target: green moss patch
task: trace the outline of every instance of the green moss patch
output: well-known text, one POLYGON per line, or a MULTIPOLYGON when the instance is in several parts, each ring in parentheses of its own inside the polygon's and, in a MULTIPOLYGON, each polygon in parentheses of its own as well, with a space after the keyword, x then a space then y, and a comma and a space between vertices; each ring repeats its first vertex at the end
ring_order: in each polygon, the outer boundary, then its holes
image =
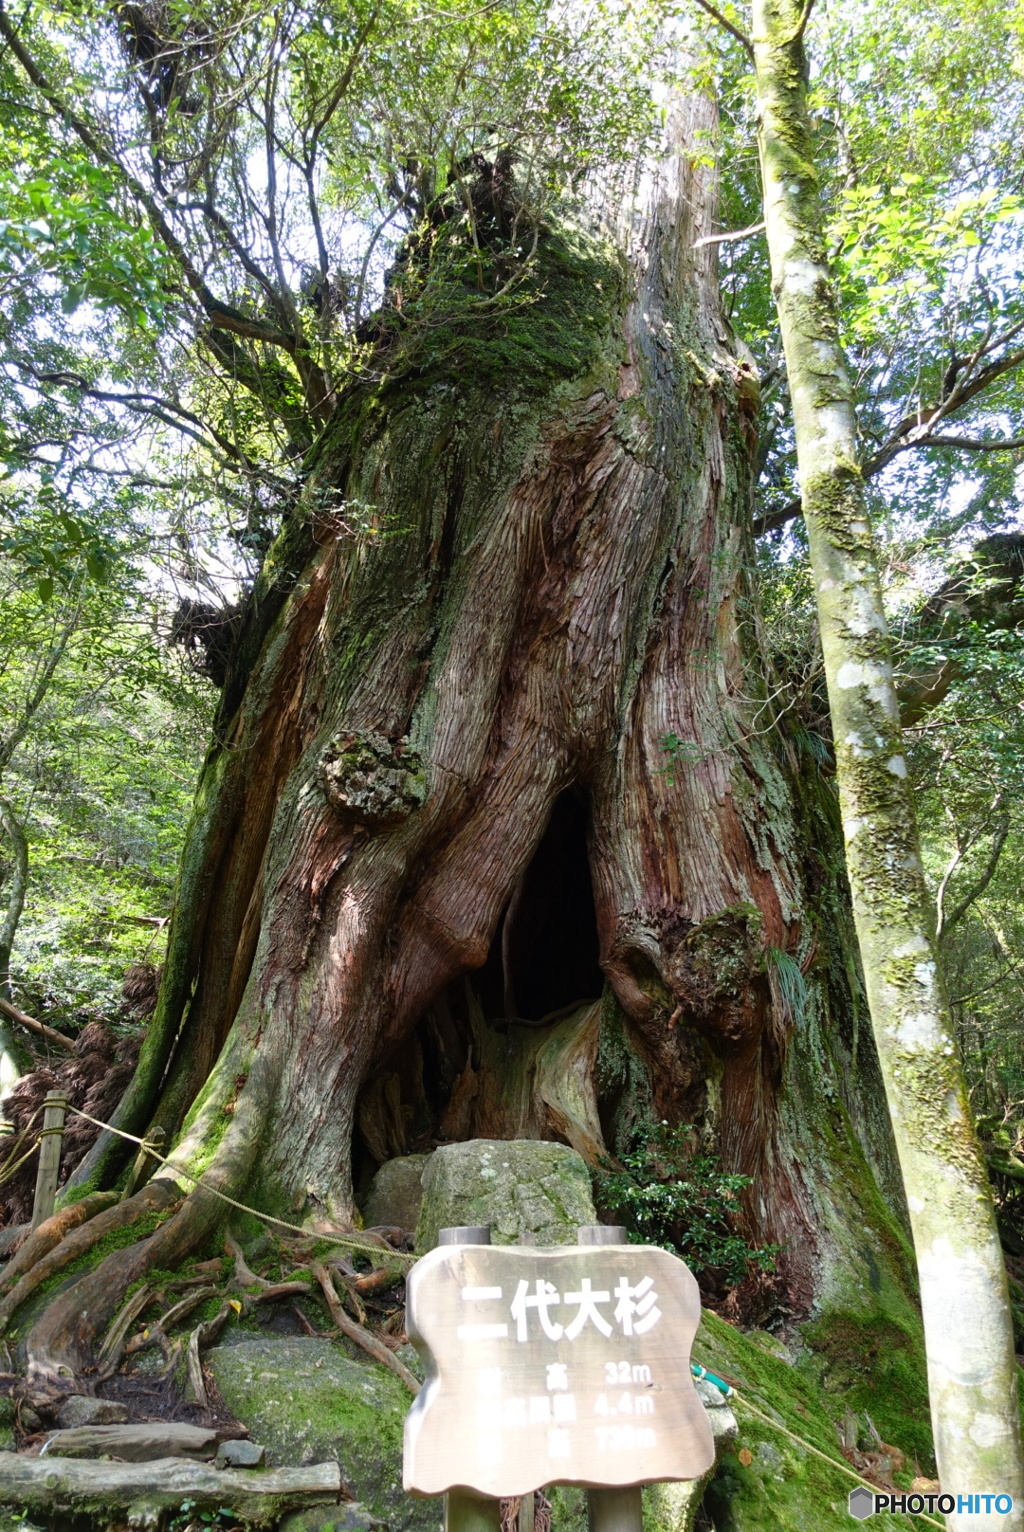
MULTIPOLYGON (((793 1532, 793 1528, 813 1527, 815 1532, 846 1532, 851 1524, 847 1506, 849 1492, 856 1482, 841 1468, 838 1426, 847 1409, 867 1408, 882 1434, 889 1374, 884 1370, 872 1377, 868 1368, 850 1376, 851 1393, 823 1388, 814 1377, 814 1364, 806 1352, 791 1353, 769 1335, 743 1334, 706 1312, 694 1348, 694 1360, 743 1384, 734 1405, 740 1433, 735 1444, 723 1457, 704 1498, 718 1532, 793 1532), (746 1400, 773 1423, 760 1419, 743 1407, 746 1400), (837 1462, 835 1469, 807 1448, 811 1447, 837 1462), (795 1443, 779 1426, 801 1440, 795 1443)), ((911 1452, 917 1417, 908 1417, 905 1427, 894 1405, 890 1441, 905 1452, 911 1452)), ((872 1520, 873 1528, 908 1528, 908 1518, 882 1514, 872 1520)), ((896 1476, 906 1486, 911 1473, 896 1476)), ((881 1341, 875 1354, 885 1350, 881 1341)))
POLYGON ((279 1466, 336 1460, 353 1495, 371 1513, 387 1523, 392 1532, 436 1532, 442 1515, 437 1500, 409 1498, 402 1489, 402 1431, 412 1396, 392 1373, 374 1364, 353 1361, 328 1341, 303 1337, 257 1337, 241 1331, 236 1343, 213 1348, 205 1356, 227 1408, 249 1428, 252 1438, 266 1446, 269 1464, 279 1466))
POLYGON ((934 1470, 923 1338, 919 1330, 902 1326, 888 1314, 833 1312, 806 1328, 803 1335, 815 1353, 821 1368, 822 1386, 827 1393, 838 1395, 855 1414, 866 1410, 884 1441, 898 1447, 909 1458, 917 1460, 925 1474, 934 1470))

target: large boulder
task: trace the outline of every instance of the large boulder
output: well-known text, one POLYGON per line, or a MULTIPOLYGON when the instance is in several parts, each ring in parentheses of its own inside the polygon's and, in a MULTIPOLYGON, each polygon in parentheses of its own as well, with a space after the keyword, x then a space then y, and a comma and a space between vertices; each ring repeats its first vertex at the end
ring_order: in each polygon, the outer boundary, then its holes
POLYGON ((204 1356, 227 1407, 266 1448, 270 1466, 294 1466, 336 1459, 346 1486, 370 1517, 387 1523, 391 1532, 437 1532, 443 1515, 440 1500, 410 1498, 402 1490, 402 1430, 412 1396, 395 1375, 373 1363, 352 1361, 329 1341, 308 1337, 253 1337, 211 1349, 204 1356))
POLYGON ((540 1245, 575 1244, 578 1225, 597 1223, 589 1171, 580 1154, 563 1144, 534 1140, 475 1140, 443 1146, 434 1152, 423 1174, 423 1201, 416 1233, 416 1249, 421 1254, 435 1247, 441 1227, 490 1224, 493 1244, 515 1244, 527 1239, 540 1245))
POLYGON ((423 1199, 422 1176, 431 1155, 417 1154, 394 1159, 384 1163, 375 1174, 362 1205, 363 1220, 366 1227, 398 1227, 408 1232, 416 1229, 423 1199))

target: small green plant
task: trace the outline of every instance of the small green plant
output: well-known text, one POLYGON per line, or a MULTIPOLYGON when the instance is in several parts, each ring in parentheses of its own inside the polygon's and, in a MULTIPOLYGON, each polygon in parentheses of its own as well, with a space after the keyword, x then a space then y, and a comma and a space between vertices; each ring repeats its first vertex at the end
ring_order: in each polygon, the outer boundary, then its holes
POLYGON ((600 1191, 605 1208, 622 1216, 632 1242, 656 1244, 681 1256, 696 1274, 702 1274, 717 1285, 735 1286, 753 1269, 771 1272, 779 1246, 752 1247, 733 1229, 732 1220, 739 1208, 739 1193, 752 1181, 749 1176, 724 1173, 715 1154, 693 1149, 693 1127, 686 1125, 671 1127, 664 1121, 650 1126, 630 1153, 622 1156, 622 1169, 608 1175, 600 1191))
POLYGON ((771 987, 773 1001, 778 1012, 785 1021, 792 1025, 802 1024, 806 1016, 808 1003, 808 991, 806 981, 799 963, 789 953, 769 945, 765 950, 765 965, 771 987))
POLYGON ((196 1512, 196 1501, 188 1499, 181 1502, 177 1513, 168 1522, 168 1532, 185 1532, 189 1528, 236 1528, 238 1521, 237 1515, 230 1509, 222 1506, 215 1511, 196 1512))
POLYGON ((711 753, 694 740, 683 739, 673 731, 658 737, 659 747, 669 759, 669 763, 657 773, 665 777, 669 786, 675 786, 675 774, 681 765, 697 765, 711 753))

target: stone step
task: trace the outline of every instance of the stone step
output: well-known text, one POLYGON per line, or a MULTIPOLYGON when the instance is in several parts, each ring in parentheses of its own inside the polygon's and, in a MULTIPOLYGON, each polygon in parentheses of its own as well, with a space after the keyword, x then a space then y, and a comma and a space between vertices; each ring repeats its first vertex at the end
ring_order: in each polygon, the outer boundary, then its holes
POLYGON ((176 1458, 206 1459, 214 1457, 224 1434, 215 1429, 182 1423, 153 1421, 142 1423, 82 1426, 55 1431, 43 1446, 40 1458, 105 1458, 125 1462, 139 1462, 176 1458))

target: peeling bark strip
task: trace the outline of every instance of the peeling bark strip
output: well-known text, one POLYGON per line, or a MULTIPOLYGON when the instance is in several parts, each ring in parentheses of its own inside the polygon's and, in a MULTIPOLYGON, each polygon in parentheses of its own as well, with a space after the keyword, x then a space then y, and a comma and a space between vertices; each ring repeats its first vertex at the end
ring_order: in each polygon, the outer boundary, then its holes
MULTIPOLYGON (((858 456, 853 393, 839 344, 837 307, 825 252, 806 94, 806 63, 802 40, 806 11, 797 0, 753 0, 754 43, 764 204, 773 282, 793 402, 798 460, 829 694, 848 869, 868 997, 910 1212, 918 1260, 936 1453, 944 1491, 966 1493, 982 1486, 1014 1497, 1006 1527, 1024 1528, 1024 1471, 1021 1460, 1015 1357, 1006 1281, 985 1167, 978 1147, 935 957, 932 921, 902 743, 881 590, 858 456)), ((979 1528, 988 1519, 966 1513, 949 1518, 957 1529, 979 1528)))

